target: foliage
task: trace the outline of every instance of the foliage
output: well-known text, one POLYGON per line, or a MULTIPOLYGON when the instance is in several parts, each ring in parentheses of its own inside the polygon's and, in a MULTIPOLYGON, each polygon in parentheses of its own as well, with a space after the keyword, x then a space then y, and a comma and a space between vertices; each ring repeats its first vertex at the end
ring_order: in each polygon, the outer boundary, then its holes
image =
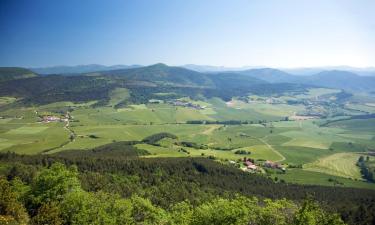
POLYGON ((29 217, 23 204, 18 201, 17 202, 18 194, 18 193, 12 190, 12 186, 11 185, 8 181, 4 179, 0 179, 0 224, 27 224, 29 220, 29 217))

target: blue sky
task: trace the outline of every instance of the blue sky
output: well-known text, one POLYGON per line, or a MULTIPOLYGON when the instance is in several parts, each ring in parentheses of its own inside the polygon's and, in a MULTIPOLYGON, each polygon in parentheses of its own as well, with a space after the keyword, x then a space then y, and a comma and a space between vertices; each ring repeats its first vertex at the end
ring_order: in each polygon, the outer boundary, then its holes
POLYGON ((107 65, 120 64, 150 64, 162 62, 172 65, 193 64, 227 66, 310 67, 317 66, 331 66, 346 65, 360 67, 375 66, 375 1, 369 0, 297 0, 293 1, 283 0, 249 0, 245 1, 237 0, 135 0, 131 1, 91 0, 66 0, 62 1, 52 0, 0 0, 0 66, 24 66, 31 67, 61 65, 91 64, 95 63, 107 65))

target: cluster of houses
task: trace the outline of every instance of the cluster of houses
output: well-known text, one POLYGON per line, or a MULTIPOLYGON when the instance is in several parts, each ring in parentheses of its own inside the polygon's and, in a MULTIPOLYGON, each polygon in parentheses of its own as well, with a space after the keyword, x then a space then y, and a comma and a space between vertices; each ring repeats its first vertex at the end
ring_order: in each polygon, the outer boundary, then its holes
POLYGON ((48 123, 51 122, 67 122, 68 120, 68 118, 64 117, 53 116, 51 115, 47 115, 42 117, 42 122, 48 123))
POLYGON ((285 171, 285 169, 281 164, 274 162, 273 162, 269 160, 267 160, 266 162, 265 160, 264 167, 275 169, 279 169, 283 171, 285 171))
MULTIPOLYGON (((248 172, 255 173, 253 172, 258 172, 262 170, 260 167, 261 166, 263 166, 265 168, 278 169, 284 172, 285 172, 285 166, 284 168, 281 164, 268 160, 266 161, 261 165, 260 164, 256 165, 254 160, 249 158, 244 157, 240 162, 240 167, 243 171, 248 172)), ((236 162, 234 161, 228 161, 232 164, 236 164, 236 162)))
POLYGON ((201 106, 198 104, 192 104, 194 103, 178 100, 174 100, 167 102, 175 106, 180 106, 192 108, 200 110, 207 108, 205 106, 201 106))

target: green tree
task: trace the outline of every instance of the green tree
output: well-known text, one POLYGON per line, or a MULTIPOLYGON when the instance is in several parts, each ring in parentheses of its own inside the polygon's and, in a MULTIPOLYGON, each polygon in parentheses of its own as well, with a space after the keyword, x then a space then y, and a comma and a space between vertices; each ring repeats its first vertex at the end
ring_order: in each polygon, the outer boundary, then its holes
POLYGON ((132 216, 134 219, 136 223, 145 224, 168 224, 166 223, 171 220, 168 218, 168 214, 162 209, 153 205, 152 204, 148 199, 145 199, 138 196, 132 196, 131 201, 131 203, 133 207, 132 212, 132 216))
POLYGON ((8 181, 4 179, 0 179, 0 224, 28 224, 29 218, 25 208, 21 203, 17 201, 18 195, 13 191, 11 186, 8 181))
POLYGON ((306 199, 301 207, 296 214, 294 220, 294 224, 297 225, 343 225, 345 224, 337 214, 329 214, 325 212, 324 211, 319 205, 310 198, 309 198, 307 199, 306 199))
POLYGON ((256 216, 258 207, 256 199, 251 199, 243 197, 237 196, 236 198, 231 200, 227 199, 219 198, 213 200, 205 203, 196 208, 194 212, 193 219, 191 224, 196 225, 224 225, 229 224, 238 225, 247 224, 251 221, 256 220, 256 216))
POLYGON ((265 225, 288 225, 292 223, 294 214, 297 210, 297 206, 292 202, 285 199, 277 200, 273 201, 269 199, 265 199, 264 202, 264 206, 260 208, 259 213, 258 221, 253 221, 260 224, 265 225))
POLYGON ((61 201, 65 194, 80 189, 80 184, 78 178, 78 174, 77 167, 73 166, 67 169, 63 164, 59 163, 55 163, 49 168, 42 169, 40 173, 36 177, 33 181, 32 186, 32 193, 34 197, 34 204, 40 204, 47 201, 61 201))
POLYGON ((134 224, 132 216, 132 206, 130 200, 122 199, 118 196, 105 193, 104 192, 90 193, 80 190, 73 192, 66 195, 64 199, 61 203, 62 215, 64 219, 65 223, 75 225, 99 225, 103 224, 110 225, 123 224, 121 225, 134 224))
POLYGON ((170 215, 171 219, 169 222, 169 224, 178 225, 187 225, 191 224, 193 215, 193 210, 192 206, 189 202, 185 201, 178 203, 173 206, 170 211, 170 215))
POLYGON ((32 218, 31 223, 33 225, 44 225, 48 224, 59 225, 63 224, 63 220, 62 220, 60 208, 56 202, 49 202, 47 203, 43 203, 39 208, 37 212, 37 215, 32 218))

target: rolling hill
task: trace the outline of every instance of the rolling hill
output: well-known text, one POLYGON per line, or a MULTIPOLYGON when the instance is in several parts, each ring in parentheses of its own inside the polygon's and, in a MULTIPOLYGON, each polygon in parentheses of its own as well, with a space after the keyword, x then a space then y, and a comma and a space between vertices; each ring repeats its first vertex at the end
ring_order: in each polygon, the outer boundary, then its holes
POLYGON ((370 92, 375 90, 375 77, 369 76, 360 76, 352 72, 336 70, 324 71, 312 75, 300 76, 296 76, 280 70, 268 68, 264 68, 262 69, 253 69, 241 71, 237 71, 237 73, 266 81, 272 83, 292 83, 314 85, 314 86, 331 88, 342 89, 349 91, 357 91, 370 92))
POLYGON ((305 77, 302 80, 302 82, 324 87, 337 88, 352 91, 375 91, 375 77, 363 76, 359 76, 356 74, 351 72, 335 70, 331 71, 324 71, 314 75, 305 77))
POLYGON ((154 94, 161 92, 171 92, 176 93, 180 96, 198 97, 196 96, 217 97, 228 100, 235 96, 243 96, 249 93, 264 94, 278 93, 286 91, 303 90, 303 85, 289 84, 273 84, 263 80, 253 77, 236 73, 227 73, 207 74, 194 71, 179 67, 171 67, 164 64, 157 64, 149 66, 129 69, 122 69, 78 74, 74 76, 55 75, 32 77, 30 79, 8 80, 0 83, 0 96, 9 96, 18 98, 27 103, 43 104, 58 101, 79 101, 97 100, 103 102, 107 101, 110 92, 115 88, 129 88, 132 102, 146 102, 150 99, 155 98, 154 94))
POLYGON ((277 69, 267 68, 262 68, 260 69, 251 69, 242 71, 238 71, 239 74, 250 76, 254 78, 263 80, 272 83, 298 83, 298 82, 301 78, 297 76, 292 75, 285 72, 277 69))
POLYGON ((144 67, 128 69, 112 70, 99 73, 102 75, 111 76, 128 80, 137 81, 147 81, 155 83, 161 85, 180 86, 191 87, 198 87, 213 88, 214 85, 211 79, 205 74, 179 67, 171 67, 161 63, 153 65, 144 67))
POLYGON ((107 66, 96 64, 91 64, 87 65, 67 66, 56 66, 48 67, 30 68, 30 70, 36 73, 44 75, 55 74, 73 74, 88 73, 92 72, 103 71, 119 69, 124 69, 140 67, 139 65, 119 65, 107 66))
POLYGON ((34 77, 39 76, 30 70, 24 68, 16 67, 0 67, 0 82, 4 82, 4 81, 20 79, 34 77))

